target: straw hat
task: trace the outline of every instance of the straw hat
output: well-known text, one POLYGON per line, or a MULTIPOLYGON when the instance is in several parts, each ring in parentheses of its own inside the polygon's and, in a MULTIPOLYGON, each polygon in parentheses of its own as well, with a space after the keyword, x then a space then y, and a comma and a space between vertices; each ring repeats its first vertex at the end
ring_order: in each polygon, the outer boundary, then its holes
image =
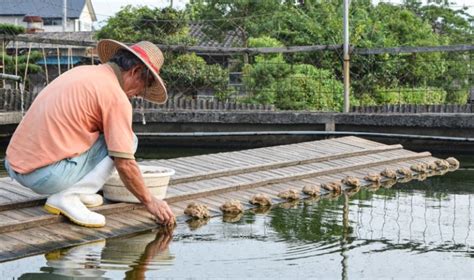
POLYGON ((97 49, 98 55, 102 63, 106 63, 115 55, 118 50, 125 49, 136 55, 146 66, 154 76, 155 81, 146 91, 145 99, 151 102, 161 104, 166 102, 167 98, 167 91, 164 83, 159 74, 160 69, 163 65, 164 59, 162 52, 155 44, 147 41, 142 41, 135 44, 130 47, 117 41, 109 39, 105 39, 98 42, 97 49))

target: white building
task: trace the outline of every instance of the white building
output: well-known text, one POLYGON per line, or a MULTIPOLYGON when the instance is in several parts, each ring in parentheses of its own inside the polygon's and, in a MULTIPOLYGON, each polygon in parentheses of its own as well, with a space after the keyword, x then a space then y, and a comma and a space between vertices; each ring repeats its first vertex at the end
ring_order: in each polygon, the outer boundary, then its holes
MULTIPOLYGON (((27 23, 23 21, 25 16, 40 16, 43 20, 43 26, 44 32, 58 32, 63 31, 62 23, 63 13, 63 0, 50 0, 46 1, 30 0, 0 0, 0 23, 7 23, 19 25, 27 27, 27 23)), ((67 32, 86 31, 93 31, 93 23, 97 20, 95 12, 93 8, 91 0, 67 0, 67 32)))

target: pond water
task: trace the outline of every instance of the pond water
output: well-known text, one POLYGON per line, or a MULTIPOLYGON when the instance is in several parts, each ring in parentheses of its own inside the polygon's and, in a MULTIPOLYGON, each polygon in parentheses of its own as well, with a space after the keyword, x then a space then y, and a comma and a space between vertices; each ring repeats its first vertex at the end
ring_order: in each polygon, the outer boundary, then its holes
POLYGON ((474 279, 474 158, 459 157, 462 165, 459 170, 444 176, 432 177, 424 181, 414 181, 375 191, 363 190, 350 197, 327 198, 311 201, 302 201, 294 205, 276 206, 266 213, 246 212, 240 221, 232 223, 225 222, 220 218, 213 218, 203 225, 180 224, 172 234, 156 230, 130 236, 105 240, 0 264, 0 279, 68 279, 72 277, 88 279, 205 278, 325 278, 339 279, 360 278, 428 278, 474 279))

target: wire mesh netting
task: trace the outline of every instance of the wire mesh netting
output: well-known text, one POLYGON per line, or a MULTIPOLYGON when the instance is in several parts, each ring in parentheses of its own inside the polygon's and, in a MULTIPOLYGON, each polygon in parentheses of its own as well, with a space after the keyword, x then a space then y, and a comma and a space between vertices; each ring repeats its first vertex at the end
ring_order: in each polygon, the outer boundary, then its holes
MULTIPOLYGON (((2 44, 4 72, 24 77, 28 90, 34 95, 61 73, 79 65, 99 63, 94 47, 99 38, 113 38, 127 43, 149 40, 159 45, 164 52, 165 64, 160 73, 167 85, 170 97, 168 104, 157 106, 145 102, 145 109, 234 109, 340 111, 343 107, 342 34, 341 1, 286 1, 190 1, 185 10, 127 6, 109 20, 98 32, 40 33, 11 37, 2 44)), ((361 0, 351 3, 351 24, 350 105, 356 107, 378 106, 427 105, 466 104, 474 99, 472 25, 464 25, 472 20, 472 16, 456 12, 448 6, 416 6, 409 0, 404 6, 385 3, 376 5, 361 0), (450 13, 458 21, 456 26, 447 21, 440 22, 429 17, 432 13, 450 13)), ((142 103, 136 100, 137 107, 142 103)))

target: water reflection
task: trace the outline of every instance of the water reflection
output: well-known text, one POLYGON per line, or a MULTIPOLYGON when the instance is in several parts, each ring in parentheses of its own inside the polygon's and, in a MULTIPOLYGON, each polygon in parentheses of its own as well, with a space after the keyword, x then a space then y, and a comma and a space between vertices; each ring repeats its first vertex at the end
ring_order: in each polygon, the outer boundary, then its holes
POLYGON ((269 209, 257 209, 245 212, 236 222, 212 219, 199 223, 192 222, 179 226, 173 234, 157 231, 85 245, 46 254, 46 263, 41 266, 38 273, 24 273, 21 279, 37 278, 41 273, 45 280, 67 275, 82 278, 116 278, 137 279, 159 277, 229 277, 302 278, 306 276, 347 279, 351 278, 410 277, 417 275, 422 278, 472 278, 472 259, 474 255, 473 213, 474 187, 473 170, 460 170, 442 177, 431 177, 424 181, 413 181, 388 187, 381 186, 335 197, 318 197, 308 200, 279 205, 269 209))
POLYGON ((60 279, 69 278, 92 279, 109 279, 103 275, 114 270, 125 271, 125 275, 124 279, 145 279, 145 272, 152 271, 163 265, 172 265, 174 257, 169 251, 169 245, 173 237, 173 229, 161 229, 149 232, 126 237, 114 238, 86 244, 66 249, 57 250, 44 255, 46 260, 46 265, 40 269, 43 273, 27 273, 22 275, 19 279, 60 279))
POLYGON ((131 269, 125 272, 125 279, 144 279, 146 271, 156 270, 161 266, 172 265, 174 257, 170 252, 168 247, 173 237, 173 230, 163 229, 153 232, 142 234, 131 237, 125 237, 108 240, 105 247, 102 251, 101 258, 102 263, 107 264, 102 267, 108 269, 113 269, 117 265, 130 266, 131 269))

